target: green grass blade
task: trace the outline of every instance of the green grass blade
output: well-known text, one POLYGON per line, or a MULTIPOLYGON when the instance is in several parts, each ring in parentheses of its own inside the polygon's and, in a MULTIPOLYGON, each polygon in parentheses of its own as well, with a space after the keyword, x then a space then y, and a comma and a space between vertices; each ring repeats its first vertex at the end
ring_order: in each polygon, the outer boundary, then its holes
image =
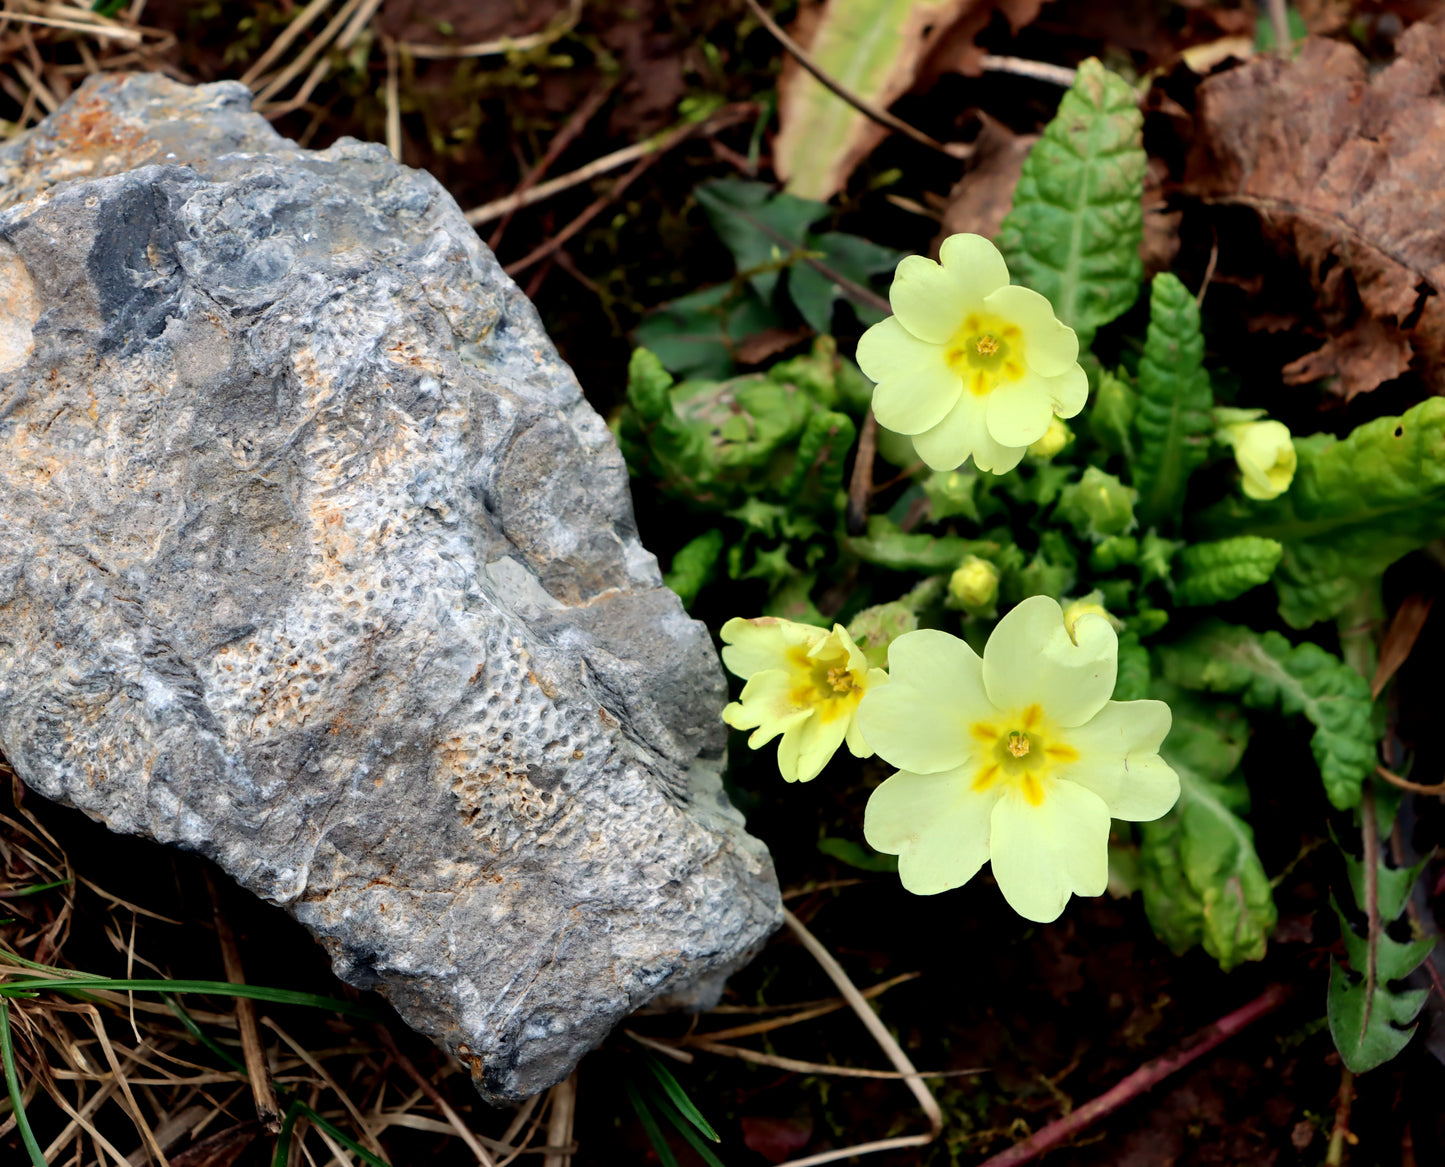
POLYGON ((695 1105, 671 1072, 660 1060, 650 1054, 644 1056, 652 1072, 660 1084, 667 1097, 680 1114, 707 1138, 713 1142, 721 1142, 721 1138, 695 1105))
POLYGON ((0 998, 0 1056, 17 1126, 33 1167, 48 1167, 30 1127, 24 1105, 14 1057, 13 1045, 9 1019, 9 1002, 0 998))
POLYGON ((62 879, 45 883, 30 886, 16 890, 0 892, 0 899, 13 899, 36 894, 59 887, 69 885, 74 881, 70 879, 62 879))
POLYGON ((356 1142, 304 1103, 298 1103, 302 1114, 319 1129, 351 1151, 361 1157, 363 1161, 373 1167, 391 1167, 391 1165, 366 1150, 356 1142))
POLYGON ((201 1044, 213 1053, 231 1068, 245 1077, 249 1077, 243 1064, 201 1030, 197 1024, 174 997, 166 995, 162 997, 190 1034, 201 1044))
POLYGON ((704 1161, 708 1167, 725 1167, 719 1157, 715 1154, 692 1124, 692 1120, 686 1117, 673 1106, 665 1096, 658 1095, 654 1100, 658 1108, 694 1150, 704 1161))
POLYGON ((288 1167, 290 1155, 290 1147, 296 1121, 301 1114, 305 1105, 296 1100, 289 1106, 278 1134, 276 1146, 272 1161, 272 1167, 288 1167))
POLYGON ((25 992, 52 990, 67 993, 78 993, 83 990, 130 991, 173 993, 193 993, 253 999, 275 1004, 295 1005, 321 1009, 366 1019, 379 1019, 374 1010, 340 999, 283 989, 215 981, 150 979, 116 979, 101 977, 76 977, 62 980, 39 978, 0 983, 0 997, 13 996, 25 992))
POLYGON ((629 1075, 624 1084, 628 1098, 657 1154, 662 1167, 678 1167, 678 1163, 655 1118, 633 1079, 629 1075))

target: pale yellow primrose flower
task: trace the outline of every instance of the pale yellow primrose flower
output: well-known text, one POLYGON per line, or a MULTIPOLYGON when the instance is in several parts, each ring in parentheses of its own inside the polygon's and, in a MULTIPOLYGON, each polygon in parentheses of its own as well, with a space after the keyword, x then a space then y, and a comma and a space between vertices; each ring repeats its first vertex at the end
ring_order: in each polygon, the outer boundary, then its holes
POLYGON ((1221 407, 1215 411, 1215 418, 1220 427, 1216 436, 1232 446, 1237 464, 1243 475, 1242 490, 1247 497, 1262 501, 1276 498, 1289 488, 1296 469, 1297 459, 1289 429, 1282 422, 1271 420, 1255 420, 1262 416, 1263 410, 1241 410, 1221 407))
POLYGON ((1086 376, 1078 363, 1078 340, 1073 330, 1056 319, 1049 299, 1030 289, 1010 285, 1007 267, 997 248, 981 235, 955 234, 942 243, 939 263, 921 256, 908 256, 900 262, 889 294, 894 315, 868 329, 858 343, 857 360, 862 371, 876 383, 872 407, 881 427, 911 436, 919 457, 934 470, 954 470, 971 456, 980 469, 1001 475, 1016 466, 1029 446, 1045 436, 1054 417, 1070 418, 1082 411, 1088 392, 1086 376))
POLYGON ((766 616, 755 619, 732 618, 721 628, 723 662, 732 673, 747 680, 739 701, 725 706, 722 719, 733 728, 754 730, 747 744, 756 750, 779 734, 778 765, 785 780, 806 782, 816 777, 843 742, 856 757, 869 757, 873 753, 857 723, 856 715, 862 696, 888 682, 885 670, 869 667, 866 657, 843 626, 835 624, 832 630, 766 616))
POLYGON ((1112 702, 1117 666, 1117 636, 1107 619, 1080 614, 1070 639, 1059 604, 1038 595, 1020 603, 997 624, 980 659, 965 642, 942 631, 922 630, 903 635, 890 646, 890 684, 862 701, 858 721, 880 757, 901 769, 873 792, 865 810, 864 837, 878 851, 897 854, 903 887, 918 894, 933 894, 963 885, 988 861, 1006 901, 1022 916, 1041 923, 1057 919, 1072 894, 1098 896, 1107 889, 1110 818, 1149 822, 1165 814, 1179 798, 1179 778, 1157 753, 1171 726, 1170 708, 1161 701, 1112 702))

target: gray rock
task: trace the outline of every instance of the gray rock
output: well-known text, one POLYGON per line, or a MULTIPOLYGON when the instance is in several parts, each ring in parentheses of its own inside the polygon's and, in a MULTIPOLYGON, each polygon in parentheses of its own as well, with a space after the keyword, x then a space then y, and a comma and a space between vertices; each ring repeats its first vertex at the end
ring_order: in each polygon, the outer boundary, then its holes
POLYGON ((207 854, 252 892, 289 909, 325 946, 343 980, 384 993, 409 1023, 464 1059, 485 1098, 518 1099, 556 1082, 627 1013, 662 996, 704 1005, 781 920, 772 863, 721 792, 723 679, 705 628, 687 617, 636 537, 622 458, 524 299, 433 178, 397 165, 382 147, 349 141, 312 153, 277 137, 233 82, 189 88, 156 76, 92 79, 43 125, 0 148, 0 748, 29 786, 110 826, 207 854))

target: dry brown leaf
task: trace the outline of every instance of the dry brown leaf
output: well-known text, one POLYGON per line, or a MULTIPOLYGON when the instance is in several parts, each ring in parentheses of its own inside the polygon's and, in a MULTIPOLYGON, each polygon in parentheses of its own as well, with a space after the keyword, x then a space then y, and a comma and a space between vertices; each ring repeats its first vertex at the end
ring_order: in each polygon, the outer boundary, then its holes
POLYGON ((1038 135, 1016 135, 1004 124, 986 115, 981 115, 983 123, 968 170, 950 192, 941 222, 942 226, 938 242, 954 233, 969 232, 992 238, 1011 206, 1014 189, 1018 181, 1024 160, 1038 135))
POLYGON ((1328 377, 1339 378, 1334 390, 1347 401, 1401 375, 1409 366, 1413 350, 1407 335, 1392 323, 1374 318, 1365 318, 1353 329, 1330 337, 1322 347, 1284 366, 1281 377, 1286 384, 1302 384, 1328 377))
POLYGON ((1296 255, 1316 290, 1316 304, 1332 342, 1291 367, 1294 379, 1337 372, 1348 395, 1367 391, 1399 372, 1408 347, 1421 358, 1422 370, 1435 386, 1445 388, 1445 217, 1440 212, 1445 164, 1445 29, 1418 23, 1399 37, 1397 59, 1372 78, 1364 56, 1347 44, 1311 38, 1292 64, 1271 54, 1210 78, 1199 85, 1196 136, 1181 189, 1210 203, 1241 205, 1255 210, 1267 239, 1296 255))
POLYGON ((1378 698, 1387 683, 1408 658, 1423 629, 1435 600, 1418 593, 1407 596, 1396 612, 1380 649, 1377 669, 1371 685, 1372 696, 1378 698))

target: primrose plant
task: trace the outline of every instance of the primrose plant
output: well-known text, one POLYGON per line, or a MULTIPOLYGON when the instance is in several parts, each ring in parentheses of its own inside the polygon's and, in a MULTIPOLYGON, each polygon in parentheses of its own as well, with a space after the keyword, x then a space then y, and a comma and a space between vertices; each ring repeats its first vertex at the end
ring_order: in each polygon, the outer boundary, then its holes
MULTIPOLYGON (((675 549, 667 579, 694 611, 717 620, 725 666, 746 683, 722 715, 756 750, 777 741, 776 767, 787 782, 830 781, 843 745, 877 784, 857 811, 858 863, 875 871, 894 855, 903 888, 927 896, 962 887, 988 866, 1003 898, 1027 920, 1055 920, 1076 896, 1137 892, 1156 935, 1177 953, 1200 946, 1225 969, 1264 957, 1276 923, 1275 882, 1256 849, 1247 768, 1334 816, 1329 833, 1348 842, 1335 888, 1347 962, 1334 964, 1327 994, 1330 1027, 1346 1066, 1358 1073, 1393 1057, 1409 1039, 1423 997, 1401 983, 1429 952, 1428 937, 1408 944, 1362 921, 1398 918, 1419 869, 1382 860, 1396 795, 1379 753, 1385 720, 1370 691, 1376 648, 1359 630, 1380 624, 1384 570, 1445 532, 1445 398, 1428 398, 1399 417, 1378 417, 1345 436, 1292 436, 1227 369, 1208 369, 1198 298, 1169 271, 1144 281, 1142 119, 1133 87, 1091 60, 1030 153, 995 243, 968 233, 943 240, 937 263, 819 227, 832 209, 752 184, 711 183, 703 205, 738 262, 732 285, 686 297, 648 328, 659 353, 638 349, 615 429, 632 472, 687 541, 675 549), (803 323, 819 334, 812 351, 739 376, 729 366, 745 329, 795 330, 803 323), (863 330, 854 366, 826 330, 854 309, 863 330), (847 298, 891 266, 890 316, 878 318, 874 296, 847 298), (845 278, 818 283, 820 263, 845 278)), ((1260 822, 1276 855, 1310 843, 1297 822, 1260 822)))

